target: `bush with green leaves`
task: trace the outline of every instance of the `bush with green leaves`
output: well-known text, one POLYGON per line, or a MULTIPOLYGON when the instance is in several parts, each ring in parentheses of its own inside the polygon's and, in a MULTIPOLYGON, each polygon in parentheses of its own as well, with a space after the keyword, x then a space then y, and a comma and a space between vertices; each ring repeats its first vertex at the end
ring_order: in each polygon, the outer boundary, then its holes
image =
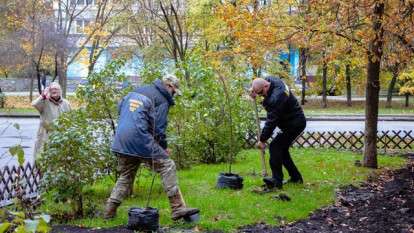
MULTIPOLYGON (((177 70, 176 74, 182 81, 181 89, 184 94, 176 98, 176 105, 170 110, 168 136, 169 146, 173 151, 173 157, 179 167, 187 167, 195 162, 214 163, 229 161, 236 154, 241 150, 244 144, 246 134, 248 130, 254 128, 254 115, 252 105, 250 101, 246 96, 245 85, 250 81, 242 76, 231 76, 221 77, 210 67, 199 56, 195 55, 188 60, 186 64, 182 65, 183 69, 177 70), (189 80, 185 80, 185 71, 189 74, 189 80)), ((152 71, 151 74, 158 74, 161 79, 161 72, 156 72, 152 71)), ((143 75, 144 83, 147 78, 143 75)))
POLYGON ((115 122, 117 118, 117 104, 119 99, 129 91, 129 89, 119 89, 118 84, 122 83, 125 79, 124 75, 118 73, 124 64, 124 60, 115 60, 107 65, 103 70, 88 77, 86 84, 78 88, 76 95, 82 105, 79 109, 63 114, 54 122, 52 131, 50 132, 48 141, 44 145, 41 157, 38 162, 43 173, 42 183, 44 190, 54 192, 56 197, 56 202, 62 202, 71 203, 73 211, 74 217, 78 217, 82 216, 84 212, 83 207, 84 202, 83 197, 83 187, 94 182, 102 175, 115 170, 116 158, 110 150, 113 135, 115 131, 115 122))

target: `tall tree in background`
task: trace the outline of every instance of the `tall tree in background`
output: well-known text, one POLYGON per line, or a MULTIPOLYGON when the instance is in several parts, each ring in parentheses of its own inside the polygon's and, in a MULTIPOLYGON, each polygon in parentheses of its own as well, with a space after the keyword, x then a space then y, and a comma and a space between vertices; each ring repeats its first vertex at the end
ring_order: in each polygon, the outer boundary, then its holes
POLYGON ((85 48, 91 47, 93 51, 88 51, 88 69, 93 70, 97 60, 102 53, 101 49, 106 47, 115 34, 119 31, 119 29, 111 30, 107 30, 110 23, 113 17, 121 12, 125 9, 125 5, 124 1, 97 0, 93 1, 58 0, 54 2, 55 15, 56 35, 57 40, 55 44, 56 54, 55 58, 56 70, 59 82, 62 87, 64 96, 66 95, 67 83, 67 72, 68 66, 78 60, 81 55, 85 55, 85 48))
POLYGON ((404 95, 405 97, 405 107, 409 107, 409 95, 414 96, 414 61, 412 60, 409 64, 409 68, 403 72, 402 73, 399 78, 399 80, 401 84, 401 86, 399 94, 404 95))
POLYGON ((2 47, 5 46, 1 53, 3 65, 8 63, 9 69, 26 69, 30 78, 30 101, 33 96, 34 81, 37 80, 37 89, 41 94, 41 74, 50 66, 52 50, 52 41, 54 40, 53 31, 53 25, 51 20, 53 13, 51 10, 51 5, 48 1, 30 0, 24 0, 16 2, 10 2, 7 4, 6 17, 7 36, 2 38, 0 42, 2 47), (11 57, 10 61, 4 60, 8 57, 11 57))
MULTIPOLYGON (((128 1, 119 1, 115 4, 113 4, 108 0, 102 0, 97 2, 95 8, 97 12, 96 13, 92 22, 85 29, 85 34, 92 34, 90 44, 90 48, 87 53, 89 54, 88 59, 88 76, 93 72, 96 64, 98 60, 104 52, 110 45, 118 35, 125 36, 129 33, 128 29, 129 25, 129 18, 127 12, 128 7, 132 7, 128 1)), ((123 40, 126 46, 128 42, 123 40)))
MULTIPOLYGON (((187 84, 190 84, 189 75, 184 65, 191 51, 190 44, 193 38, 193 34, 191 30, 189 30, 188 9, 188 3, 186 0, 168 1, 163 0, 159 1, 149 0, 137 0, 135 5, 136 9, 133 13, 131 19, 134 24, 132 25, 133 31, 131 37, 143 54, 139 54, 145 56, 144 50, 152 47, 158 49, 157 54, 161 51, 166 51, 166 56, 164 57, 172 58, 176 66, 185 69, 185 79, 187 84)), ((146 51, 155 52, 153 48, 146 51)))
POLYGON ((365 144, 363 166, 375 168, 378 166, 377 161, 377 134, 379 91, 380 87, 379 78, 384 51, 388 44, 396 41, 410 52, 410 57, 414 51, 414 30, 413 3, 405 1, 391 0, 386 1, 362 0, 357 1, 351 0, 338 1, 334 0, 312 0, 308 2, 314 7, 327 6, 327 13, 323 21, 328 23, 323 29, 315 28, 318 33, 331 33, 339 37, 344 38, 366 52, 367 66, 366 98, 365 144))

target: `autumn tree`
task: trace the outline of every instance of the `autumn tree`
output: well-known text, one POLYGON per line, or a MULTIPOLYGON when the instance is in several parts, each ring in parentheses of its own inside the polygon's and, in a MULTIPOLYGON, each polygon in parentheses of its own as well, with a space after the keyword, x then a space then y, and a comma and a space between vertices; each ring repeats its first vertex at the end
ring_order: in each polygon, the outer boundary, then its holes
POLYGON ((82 0, 78 1, 72 0, 59 0, 53 2, 53 8, 55 12, 54 22, 56 26, 56 37, 55 50, 56 48, 55 61, 56 73, 63 90, 63 94, 66 95, 67 81, 67 72, 68 66, 77 61, 82 55, 87 57, 88 69, 92 70, 103 50, 110 42, 113 37, 120 29, 116 27, 108 30, 112 18, 124 9, 124 1, 95 0, 95 1, 82 0), (92 50, 84 51, 88 47, 92 47, 92 50))
POLYGON ((6 22, 5 27, 7 32, 0 42, 5 48, 1 50, 3 70, 7 69, 27 69, 30 77, 30 98, 32 100, 34 80, 37 80, 37 90, 41 93, 41 73, 48 68, 51 60, 53 35, 53 25, 51 20, 53 13, 51 10, 51 4, 47 1, 23 0, 16 2, 8 2, 6 10, 6 22))
POLYGON ((400 77, 399 75, 399 80, 401 83, 401 87, 399 93, 400 94, 405 96, 405 107, 409 107, 409 98, 410 94, 412 97, 414 94, 414 69, 412 64, 411 62, 411 67, 405 71, 401 73, 400 77))
POLYGON ((212 7, 213 13, 215 20, 205 29, 206 41, 210 41, 209 45, 212 49, 209 50, 211 56, 219 59, 230 60, 228 59, 243 61, 251 70, 255 77, 260 77, 263 70, 270 71, 269 65, 274 65, 279 63, 279 53, 287 51, 287 40, 294 35, 283 28, 281 22, 290 20, 286 11, 288 4, 282 4, 262 5, 257 1, 224 1, 212 7))
POLYGON ((319 33, 331 33, 339 37, 344 38, 356 45, 366 53, 367 65, 366 98, 366 108, 364 161, 363 166, 377 168, 377 134, 378 112, 379 96, 380 84, 379 79, 381 68, 381 64, 384 58, 385 49, 390 42, 396 42, 410 51, 409 57, 413 54, 414 50, 413 40, 414 36, 413 3, 405 1, 390 0, 386 1, 362 0, 357 1, 353 0, 335 1, 337 0, 313 0, 308 3, 314 8, 325 6, 327 12, 323 21, 328 23, 322 28, 314 28, 319 33))
MULTIPOLYGON (((132 16, 130 20, 131 24, 131 32, 129 36, 133 40, 140 51, 139 55, 145 58, 148 55, 155 55, 160 59, 169 58, 174 61, 175 66, 186 69, 183 65, 187 62, 191 49, 190 44, 193 39, 193 32, 189 30, 188 9, 188 0, 167 1, 163 0, 159 1, 149 0, 139 0, 134 2, 134 7, 131 12, 132 16)), ((185 80, 189 84, 189 73, 185 71, 185 80)))

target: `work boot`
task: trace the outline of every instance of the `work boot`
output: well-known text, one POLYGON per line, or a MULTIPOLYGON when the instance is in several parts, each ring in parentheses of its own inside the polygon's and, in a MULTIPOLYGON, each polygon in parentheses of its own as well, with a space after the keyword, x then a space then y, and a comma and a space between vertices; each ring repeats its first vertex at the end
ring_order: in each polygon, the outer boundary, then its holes
POLYGON ((277 188, 278 189, 282 189, 283 185, 283 183, 277 179, 272 177, 267 177, 263 178, 263 181, 268 189, 273 189, 277 188))
POLYGON ((303 184, 303 180, 302 178, 298 178, 294 179, 295 178, 290 178, 289 180, 283 181, 283 184, 303 184))
POLYGON ((170 204, 172 211, 172 220, 174 220, 175 221, 180 219, 186 217, 199 213, 199 209, 193 208, 187 208, 185 203, 182 197, 182 195, 180 191, 179 191, 173 196, 169 197, 170 204))
POLYGON ((110 202, 112 201, 107 201, 105 210, 103 218, 106 219, 110 219, 115 217, 117 209, 119 205, 118 203, 110 202))

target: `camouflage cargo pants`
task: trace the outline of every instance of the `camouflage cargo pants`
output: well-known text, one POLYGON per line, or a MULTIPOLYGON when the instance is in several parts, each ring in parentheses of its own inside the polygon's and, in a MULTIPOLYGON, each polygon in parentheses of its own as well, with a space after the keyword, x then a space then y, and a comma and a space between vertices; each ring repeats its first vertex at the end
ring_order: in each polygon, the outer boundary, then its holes
POLYGON ((118 168, 119 176, 117 180, 116 184, 111 193, 110 197, 108 201, 115 203, 120 204, 124 198, 128 196, 137 171, 142 162, 146 164, 156 172, 160 174, 162 181, 163 188, 166 193, 168 197, 174 196, 178 192, 178 188, 176 172, 176 167, 174 161, 170 159, 148 159, 118 154, 118 168))

